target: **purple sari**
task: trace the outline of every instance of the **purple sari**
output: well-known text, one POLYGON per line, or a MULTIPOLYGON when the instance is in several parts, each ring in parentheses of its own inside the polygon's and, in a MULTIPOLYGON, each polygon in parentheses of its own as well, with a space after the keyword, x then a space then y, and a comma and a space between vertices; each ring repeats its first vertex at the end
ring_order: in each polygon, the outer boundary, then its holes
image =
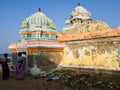
POLYGON ((20 80, 22 80, 24 78, 24 74, 23 63, 21 63, 17 62, 15 68, 16 69, 15 72, 16 77, 20 80))

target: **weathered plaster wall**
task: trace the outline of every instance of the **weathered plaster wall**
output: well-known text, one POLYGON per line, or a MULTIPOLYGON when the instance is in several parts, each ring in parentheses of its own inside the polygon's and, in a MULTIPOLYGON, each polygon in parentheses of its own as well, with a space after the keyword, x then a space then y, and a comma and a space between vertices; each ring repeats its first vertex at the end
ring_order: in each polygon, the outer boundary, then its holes
POLYGON ((80 40, 65 42, 65 45, 63 58, 61 62, 63 64, 74 65, 87 66, 85 65, 90 66, 107 67, 113 67, 118 68, 119 66, 118 49, 120 46, 120 37, 104 37, 104 38, 88 39, 84 40, 80 40))
POLYGON ((31 67, 32 67, 34 63, 37 63, 37 66, 47 66, 59 64, 62 58, 63 53, 61 52, 55 52, 51 51, 53 52, 49 51, 45 51, 47 52, 41 52, 40 55, 28 55, 28 66, 31 67))

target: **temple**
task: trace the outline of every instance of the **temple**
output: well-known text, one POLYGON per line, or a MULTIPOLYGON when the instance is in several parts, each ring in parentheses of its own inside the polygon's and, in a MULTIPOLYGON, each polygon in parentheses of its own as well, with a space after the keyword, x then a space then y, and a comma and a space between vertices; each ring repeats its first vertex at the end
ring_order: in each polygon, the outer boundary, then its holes
POLYGON ((104 22, 99 20, 92 20, 91 15, 92 14, 79 4, 77 5, 70 14, 68 19, 65 23, 66 25, 61 32, 58 32, 55 28, 55 26, 52 20, 47 17, 46 15, 41 12, 41 9, 38 10, 38 12, 23 20, 21 27, 20 32, 21 39, 17 42, 9 44, 9 48, 13 56, 13 62, 15 62, 17 55, 18 52, 22 52, 27 54, 27 60, 26 58, 29 67, 33 66, 33 62, 36 61, 38 66, 45 65, 52 65, 53 63, 65 67, 72 67, 93 68, 97 68, 111 70, 119 70, 120 64, 120 29, 119 27, 114 29, 110 28, 110 26, 104 22))
MULTIPOLYGON (((57 40, 57 38, 59 34, 59 32, 57 31, 55 26, 53 20, 52 20, 49 18, 43 13, 42 12, 40 8, 39 9, 37 13, 33 14, 27 18, 23 20, 22 25, 21 23, 20 36, 20 40, 18 42, 14 42, 9 45, 9 48, 12 54, 14 59, 13 58, 13 63, 17 62, 16 61, 17 55, 18 52, 22 52, 27 55, 27 60, 26 58, 28 66, 30 66, 32 67, 34 62, 38 62, 38 67, 40 63, 40 62, 44 62, 40 64, 43 64, 44 66, 45 62, 46 64, 45 59, 46 61, 50 59, 51 58, 48 58, 53 56, 51 55, 55 53, 56 57, 58 55, 60 57, 59 53, 63 51, 63 44, 57 40), (45 61, 42 61, 41 61, 37 59, 35 59, 40 57, 40 58, 42 58, 40 59, 45 61), (42 55, 41 57, 40 56, 41 55, 42 55), (36 60, 38 61, 35 61, 36 60)), ((51 59, 54 62, 58 61, 60 59, 56 59, 56 61, 55 61, 51 59)))

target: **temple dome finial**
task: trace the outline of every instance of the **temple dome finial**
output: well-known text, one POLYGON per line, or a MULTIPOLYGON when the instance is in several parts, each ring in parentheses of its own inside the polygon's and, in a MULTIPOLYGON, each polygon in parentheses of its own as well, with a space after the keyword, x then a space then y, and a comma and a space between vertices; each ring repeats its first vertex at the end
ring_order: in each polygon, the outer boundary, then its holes
POLYGON ((41 8, 40 9, 39 7, 38 12, 41 12, 41 8))
POLYGON ((78 3, 78 6, 80 6, 80 3, 78 3))

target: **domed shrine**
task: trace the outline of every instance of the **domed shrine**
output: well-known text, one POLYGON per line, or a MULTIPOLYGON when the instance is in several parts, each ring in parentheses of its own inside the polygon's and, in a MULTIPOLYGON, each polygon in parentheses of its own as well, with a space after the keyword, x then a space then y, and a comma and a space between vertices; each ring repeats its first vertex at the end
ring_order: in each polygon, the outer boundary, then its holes
MULTIPOLYGON (((61 55, 60 54, 63 50, 63 44, 61 42, 57 41, 58 32, 55 27, 53 20, 49 18, 43 13, 42 12, 40 8, 37 13, 33 14, 27 18, 23 20, 22 25, 21 23, 20 34, 20 40, 18 42, 14 42, 9 45, 9 48, 14 58, 13 62, 14 60, 14 63, 17 57, 17 53, 20 52, 22 52, 26 54, 27 54, 27 59, 28 64, 33 64, 29 61, 35 61, 36 59, 36 55, 40 60, 36 61, 37 62, 41 62, 43 61, 39 61, 43 59, 45 64, 41 63, 42 65, 46 64, 45 59, 46 61, 50 59, 52 63, 52 60, 54 63, 57 62, 57 61, 61 55), (53 55, 59 56, 56 59, 55 57, 56 61, 53 61, 53 55)), ((40 66, 40 63, 38 63, 39 64, 40 66)))

